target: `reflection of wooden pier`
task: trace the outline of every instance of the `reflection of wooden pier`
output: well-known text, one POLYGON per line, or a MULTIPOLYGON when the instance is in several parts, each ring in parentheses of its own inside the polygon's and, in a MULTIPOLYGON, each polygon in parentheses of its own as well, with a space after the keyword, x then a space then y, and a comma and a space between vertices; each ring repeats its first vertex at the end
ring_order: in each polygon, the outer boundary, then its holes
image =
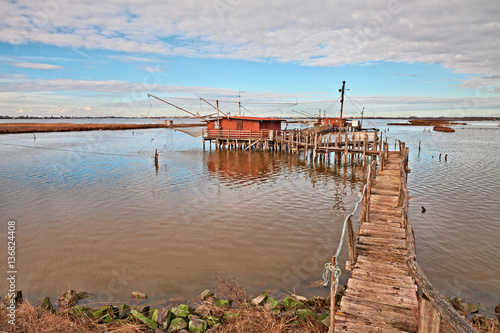
POLYGON ((210 149, 214 143, 215 149, 231 149, 273 151, 281 151, 296 154, 303 153, 311 156, 315 159, 329 157, 330 153, 334 153, 335 159, 340 162, 342 155, 345 163, 350 156, 365 161, 369 157, 375 157, 382 156, 387 144, 378 136, 377 132, 353 131, 351 127, 339 128, 330 125, 322 125, 307 129, 283 130, 250 130, 208 129, 203 131, 203 147, 208 140, 210 149))

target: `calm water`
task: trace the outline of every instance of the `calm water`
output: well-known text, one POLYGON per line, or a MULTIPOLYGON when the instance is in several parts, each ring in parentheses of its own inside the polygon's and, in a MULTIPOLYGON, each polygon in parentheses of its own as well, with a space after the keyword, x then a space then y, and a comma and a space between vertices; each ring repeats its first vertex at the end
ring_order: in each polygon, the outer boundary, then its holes
MULTIPOLYGON (((216 287, 215 279, 219 273, 236 276, 253 295, 267 289, 279 294, 294 290, 305 295, 326 294, 327 290, 315 286, 321 277, 322 267, 336 249, 344 217, 358 199, 357 195, 364 182, 363 167, 338 168, 332 164, 316 164, 284 154, 202 150, 201 139, 168 129, 151 129, 136 131, 112 131, 36 134, 36 142, 32 134, 0 135, 0 218, 4 220, 0 236, 3 243, 7 236, 6 221, 17 221, 18 288, 35 302, 45 296, 55 297, 69 286, 92 293, 91 302, 129 301, 130 291, 139 290, 149 295, 147 302, 157 304, 192 298, 204 289, 216 287), (160 155, 159 169, 155 170, 153 155, 156 148, 160 155)), ((489 309, 500 301, 500 240, 500 193, 498 168, 500 135, 496 122, 470 125, 453 133, 424 132, 422 127, 386 126, 387 121, 372 121, 370 125, 379 127, 393 144, 395 137, 409 143, 411 156, 409 186, 413 200, 410 213, 416 234, 418 261, 434 285, 446 295, 458 295, 483 304, 489 309), (418 155, 418 140, 422 140, 422 152, 418 155), (422 215, 420 206, 426 206, 427 212, 422 215)), ((0 292, 6 294, 6 281, 1 280, 0 292)), ((0 253, 0 262, 6 262, 6 250, 0 253)))

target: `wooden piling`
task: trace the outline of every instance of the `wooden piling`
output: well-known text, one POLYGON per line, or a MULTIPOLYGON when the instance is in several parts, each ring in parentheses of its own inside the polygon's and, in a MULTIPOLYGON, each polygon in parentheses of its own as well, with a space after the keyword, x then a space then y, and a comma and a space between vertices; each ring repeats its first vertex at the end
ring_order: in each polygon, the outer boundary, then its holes
MULTIPOLYGON (((334 333, 335 331, 335 312, 336 314, 335 305, 335 301, 336 303, 335 296, 335 284, 334 286, 335 281, 335 277, 333 271, 331 273, 331 282, 330 303, 330 326, 329 331, 330 333, 334 333)), ((335 267, 336 260, 334 256, 332 256, 331 259, 331 267, 335 267)))

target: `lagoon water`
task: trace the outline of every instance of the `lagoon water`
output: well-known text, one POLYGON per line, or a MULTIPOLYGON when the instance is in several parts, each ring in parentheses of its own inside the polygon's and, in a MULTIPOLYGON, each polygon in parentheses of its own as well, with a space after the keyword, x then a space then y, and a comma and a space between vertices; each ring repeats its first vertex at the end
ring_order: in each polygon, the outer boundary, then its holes
MULTIPOLYGON (((34 303, 46 296, 54 298, 69 287, 92 293, 89 303, 130 301, 130 292, 139 290, 149 295, 148 304, 159 305, 193 298, 204 289, 216 287, 219 274, 235 276, 252 295, 268 289, 277 296, 294 291, 305 296, 326 295, 328 290, 317 286, 324 265, 336 249, 345 215, 352 210, 364 183, 365 171, 362 166, 339 167, 331 163, 316 163, 285 154, 255 152, 202 150, 202 140, 171 129, 54 133, 24 134, 0 135, 0 212, 2 245, 7 238, 7 221, 15 220, 17 229, 17 287, 34 303), (155 148, 159 151, 159 169, 155 169, 153 157, 155 148)), ((451 297, 460 296, 483 304, 487 313, 500 301, 500 185, 499 157, 500 130, 496 123, 482 122, 458 127, 455 133, 426 132, 423 127, 387 126, 385 120, 372 120, 364 125, 381 129, 391 145, 397 137, 410 146, 410 168, 409 189, 414 199, 411 203, 410 216, 416 235, 418 261, 433 284, 443 293, 451 297), (418 155, 418 141, 423 149, 418 155)), ((0 293, 5 294, 8 286, 4 279, 0 284, 0 293)), ((0 262, 7 262, 6 251, 1 251, 0 262)), ((341 280, 345 283, 349 273, 344 270, 341 280)), ((342 263, 348 254, 344 248, 342 263)))

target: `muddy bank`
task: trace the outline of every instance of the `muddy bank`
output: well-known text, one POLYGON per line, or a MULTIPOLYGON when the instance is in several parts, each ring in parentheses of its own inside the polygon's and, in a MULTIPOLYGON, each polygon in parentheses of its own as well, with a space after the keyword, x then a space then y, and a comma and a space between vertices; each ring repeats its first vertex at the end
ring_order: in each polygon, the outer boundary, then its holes
POLYGON ((403 126, 428 126, 432 127, 437 126, 442 126, 463 125, 467 125, 467 123, 460 122, 456 122, 451 120, 439 119, 412 119, 405 123, 389 123, 386 125, 403 126))
POLYGON ((172 124, 168 125, 164 124, 82 124, 60 123, 0 123, 0 134, 28 133, 51 132, 87 131, 106 130, 124 130, 137 129, 160 128, 174 128, 197 127, 205 126, 205 124, 172 124))

